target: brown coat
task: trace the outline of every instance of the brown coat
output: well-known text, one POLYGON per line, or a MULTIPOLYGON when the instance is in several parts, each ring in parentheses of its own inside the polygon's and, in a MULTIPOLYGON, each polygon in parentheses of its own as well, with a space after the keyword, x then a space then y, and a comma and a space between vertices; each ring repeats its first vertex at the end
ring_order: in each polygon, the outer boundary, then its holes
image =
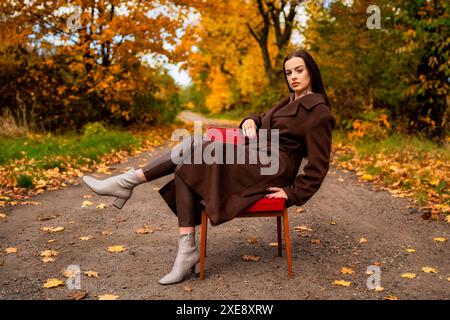
MULTIPOLYGON (((213 226, 232 220, 240 212, 270 192, 265 189, 269 187, 282 187, 288 196, 287 207, 294 205, 302 205, 316 193, 328 171, 331 149, 332 131, 335 125, 335 119, 325 102, 323 96, 315 93, 307 94, 294 100, 294 93, 282 100, 269 110, 260 114, 252 114, 243 119, 239 126, 240 129, 244 121, 249 118, 254 120, 258 129, 279 129, 279 165, 278 172, 273 175, 261 175, 260 168, 270 166, 261 164, 258 159, 258 164, 230 164, 180 164, 175 171, 205 202, 206 210, 213 226), (304 174, 297 175, 303 157, 308 157, 308 163, 304 168, 304 174)), ((174 179, 158 191, 176 215, 174 179)), ((245 148, 248 155, 249 140, 245 139, 245 148)), ((206 141, 202 143, 203 148, 213 141, 206 141)), ((199 204, 197 215, 202 208, 199 204)))

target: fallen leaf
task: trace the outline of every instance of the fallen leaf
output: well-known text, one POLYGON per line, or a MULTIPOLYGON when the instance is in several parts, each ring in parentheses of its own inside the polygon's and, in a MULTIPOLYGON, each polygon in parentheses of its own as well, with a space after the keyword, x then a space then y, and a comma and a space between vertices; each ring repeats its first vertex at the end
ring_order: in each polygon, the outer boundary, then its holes
POLYGON ((391 295, 384 297, 384 300, 398 300, 398 297, 391 295))
POLYGON ((52 288, 64 285, 64 281, 61 280, 56 278, 51 278, 47 280, 43 285, 44 288, 52 288))
POLYGON ((336 225, 336 222, 334 221, 330 221, 331 226, 332 225, 336 225))
POLYGON ((63 276, 64 276, 68 278, 73 278, 80 272, 77 272, 73 270, 72 270, 67 269, 63 271, 63 276))
POLYGON ((108 247, 108 249, 107 250, 112 253, 122 252, 128 249, 126 248, 121 245, 116 245, 118 246, 112 246, 108 247))
POLYGON ((53 262, 55 261, 55 259, 51 257, 45 257, 41 259, 44 263, 53 262))
POLYGON ((153 187, 153 189, 152 187, 153 191, 158 191, 161 189, 158 187, 153 187))
POLYGON ((91 239, 91 236, 83 236, 78 239, 82 241, 87 241, 91 239))
POLYGON ((273 242, 269 243, 269 246, 276 247, 278 247, 278 242, 273 242))
POLYGON ((416 277, 416 274, 412 273, 405 273, 400 276, 403 278, 407 278, 412 279, 416 277))
POLYGON ((52 239, 48 240, 48 243, 52 243, 56 241, 55 239, 52 239))
POLYGON ((112 232, 108 230, 104 230, 100 233, 103 235, 111 235, 112 233, 112 232))
POLYGON ((363 244, 361 243, 367 243, 367 239, 366 239, 362 237, 361 239, 360 237, 359 243, 363 244))
POLYGON ((43 227, 39 230, 49 233, 51 233, 60 232, 64 230, 64 227, 43 227))
POLYGON ((92 204, 94 203, 88 200, 85 201, 84 200, 81 207, 84 208, 90 206, 94 205, 92 204))
POLYGON ((444 242, 448 240, 447 238, 441 237, 437 237, 433 238, 434 241, 439 242, 444 242))
POLYGON ((438 273, 438 270, 434 268, 426 266, 424 268, 423 266, 421 270, 426 273, 438 273))
POLYGON ((294 231, 309 231, 309 232, 313 231, 312 229, 306 226, 295 226, 294 229, 294 231))
POLYGON ((145 227, 138 228, 135 232, 138 234, 146 234, 151 233, 149 234, 153 233, 153 230, 148 226, 143 226, 145 227))
POLYGON ((85 199, 90 198, 92 198, 92 195, 83 195, 84 200, 85 199))
POLYGON ((375 287, 374 291, 377 292, 385 291, 384 290, 384 288, 382 287, 375 287))
POLYGON ((189 286, 185 286, 184 289, 185 292, 191 292, 192 290, 193 289, 189 286))
POLYGON ((42 216, 38 217, 38 220, 41 221, 45 221, 49 220, 56 219, 60 216, 57 215, 53 215, 49 216, 42 216))
POLYGON ((362 180, 369 181, 373 180, 374 178, 372 175, 368 174, 363 174, 361 177, 362 180))
POLYGON ((59 253, 55 250, 45 250, 40 253, 40 256, 45 257, 59 256, 58 255, 59 253))
POLYGON ((297 213, 301 213, 305 211, 305 209, 300 207, 301 208, 296 208, 295 211, 297 213))
POLYGON ((100 204, 96 206, 96 208, 101 209, 107 208, 107 205, 104 203, 100 203, 100 204))
POLYGON ((341 286, 348 287, 352 284, 351 283, 350 281, 340 280, 335 280, 332 284, 341 286))
POLYGON ((255 238, 248 238, 247 241, 249 244, 255 244, 259 241, 255 238))
POLYGON ((0 219, 5 219, 6 218, 6 214, 2 213, 0 213, 0 219))
POLYGON ((18 252, 18 249, 14 247, 9 247, 5 249, 5 251, 7 254, 16 253, 18 252))
POLYGON ((406 251, 409 253, 413 253, 417 251, 416 250, 412 248, 408 248, 406 251))
POLYGON ((340 182, 344 182, 345 180, 342 178, 338 178, 339 183, 340 182))
POLYGON ((321 241, 318 239, 312 239, 309 241, 313 244, 320 244, 321 241))
POLYGON ((256 262, 260 260, 260 257, 259 256, 249 255, 243 255, 241 258, 246 261, 254 261, 256 262))
POLYGON ((340 271, 341 273, 346 274, 351 274, 349 275, 355 274, 355 271, 348 267, 342 267, 340 271))
POLYGON ((100 295, 98 296, 98 300, 116 300, 120 297, 119 296, 110 294, 106 294, 104 295, 100 295))
POLYGON ((95 271, 85 271, 84 274, 89 277, 93 277, 97 278, 99 277, 99 273, 95 271))
POLYGON ((70 297, 75 300, 79 300, 84 299, 87 295, 87 293, 83 291, 76 291, 78 292, 74 292, 70 294, 69 293, 69 297, 70 297))

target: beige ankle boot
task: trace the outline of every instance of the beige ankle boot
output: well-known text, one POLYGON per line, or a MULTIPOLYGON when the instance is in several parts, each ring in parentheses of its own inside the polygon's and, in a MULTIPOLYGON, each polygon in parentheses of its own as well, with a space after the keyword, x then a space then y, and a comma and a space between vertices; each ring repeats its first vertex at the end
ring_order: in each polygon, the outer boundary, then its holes
POLYGON ((195 232, 184 234, 179 235, 178 244, 178 252, 172 269, 170 273, 169 273, 159 280, 159 283, 164 285, 177 283, 182 281, 187 274, 191 271, 195 271, 195 266, 199 267, 200 256, 195 243, 195 232))

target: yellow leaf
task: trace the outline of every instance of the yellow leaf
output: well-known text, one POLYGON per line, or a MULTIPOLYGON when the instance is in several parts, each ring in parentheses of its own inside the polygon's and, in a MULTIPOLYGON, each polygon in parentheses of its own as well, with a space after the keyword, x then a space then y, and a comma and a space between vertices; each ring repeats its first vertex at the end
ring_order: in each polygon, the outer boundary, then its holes
POLYGON ((367 243, 367 239, 366 239, 362 237, 361 239, 360 237, 359 243, 363 244, 361 243, 367 243))
POLYGON ((300 207, 301 208, 296 208, 295 211, 297 213, 301 213, 305 211, 305 209, 300 207))
POLYGON ((108 247, 108 249, 107 250, 112 253, 121 252, 126 251, 124 250, 128 250, 126 248, 121 245, 116 245, 118 246, 112 246, 108 247))
POLYGON ((439 271, 436 269, 431 267, 425 266, 427 267, 422 267, 422 269, 421 270, 426 273, 436 273, 439 271))
POLYGON ((247 242, 250 244, 254 244, 258 242, 259 241, 255 238, 251 238, 247 239, 247 242))
POLYGON ((192 290, 193 289, 189 286, 185 286, 184 289, 185 292, 191 292, 192 290))
POLYGON ((64 230, 64 227, 43 227, 39 230, 49 233, 51 233, 60 232, 64 230))
POLYGON ((97 278, 99 277, 99 273, 95 271, 87 271, 83 273, 89 277, 93 277, 97 278))
POLYGON ((7 254, 16 253, 18 252, 18 249, 13 247, 9 247, 5 249, 5 251, 7 254))
POLYGON ((447 238, 441 237, 437 237, 433 238, 434 241, 439 242, 444 242, 448 240, 447 238))
POLYGON ((58 256, 59 253, 57 251, 53 250, 45 250, 40 253, 40 256, 45 257, 47 257, 58 256))
POLYGON ((79 238, 79 239, 83 241, 87 241, 91 239, 91 236, 83 236, 79 238))
POLYGON ((377 292, 385 291, 384 290, 384 288, 382 287, 375 287, 374 291, 377 292))
POLYGON ((336 225, 336 222, 334 221, 330 221, 331 226, 332 225, 336 225))
POLYGON ((0 219, 5 219, 6 218, 6 214, 2 213, 0 213, 0 219))
POLYGON ((413 253, 417 251, 416 250, 412 248, 408 248, 406 251, 409 253, 413 253))
POLYGON ((105 230, 101 231, 101 234, 104 235, 111 235, 112 233, 112 232, 108 230, 105 230))
POLYGON ((254 261, 256 262, 260 260, 260 257, 259 256, 251 255, 243 255, 241 258, 246 261, 254 261))
POLYGON ((104 203, 100 203, 99 206, 98 204, 96 208, 102 209, 107 208, 107 205, 104 203))
POLYGON ((320 244, 321 241, 318 239, 312 239, 309 241, 313 244, 320 244))
POLYGON ((79 272, 77 272, 73 270, 67 270, 69 269, 63 271, 63 276, 67 277, 68 278, 74 278, 77 274, 79 272))
POLYGON ((51 278, 47 280, 43 285, 44 288, 52 288, 57 287, 65 284, 64 283, 62 280, 55 278, 51 278))
POLYGON ((119 296, 110 294, 106 294, 104 295, 100 295, 98 296, 98 300, 116 300, 120 297, 119 296))
POLYGON ((145 227, 138 228, 135 232, 138 234, 144 234, 153 233, 153 230, 148 226, 143 226, 145 227))
POLYGON ((385 300, 398 300, 398 297, 391 295, 384 297, 385 300))
POLYGON ((416 274, 412 273, 405 273, 400 276, 403 278, 407 278, 412 279, 416 277, 416 274))
POLYGON ((44 263, 53 262, 55 261, 55 259, 51 257, 45 257, 41 259, 44 263))
POLYGON ((344 274, 353 274, 355 273, 353 269, 352 271, 352 269, 347 267, 342 267, 344 268, 341 268, 340 272, 344 274))
POLYGON ((269 243, 269 246, 276 247, 278 247, 278 242, 273 242, 269 243))
POLYGON ((361 179, 368 181, 370 181, 374 179, 374 177, 372 175, 368 174, 363 174, 361 177, 361 179))
POLYGON ((92 204, 94 203, 88 200, 84 201, 83 200, 82 207, 86 207, 94 205, 92 204))
POLYGON ((348 287, 352 284, 351 283, 350 281, 340 280, 335 280, 332 284, 341 286, 348 287))

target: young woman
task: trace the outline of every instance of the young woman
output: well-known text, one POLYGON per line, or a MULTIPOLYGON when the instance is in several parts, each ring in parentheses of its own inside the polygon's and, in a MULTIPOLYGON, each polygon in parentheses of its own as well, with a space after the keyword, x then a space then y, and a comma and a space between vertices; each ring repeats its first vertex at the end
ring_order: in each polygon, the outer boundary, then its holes
MULTIPOLYGON (((179 231, 178 242, 178 252, 172 270, 159 281, 160 285, 180 282, 199 261, 199 254, 195 242, 195 226, 200 224, 201 210, 204 205, 213 226, 232 220, 240 212, 258 200, 264 197, 270 198, 274 197, 285 198, 287 207, 294 205, 302 205, 316 193, 327 173, 330 159, 332 132, 335 125, 335 119, 331 112, 331 107, 323 85, 319 69, 312 57, 302 49, 288 54, 283 63, 283 69, 290 94, 269 110, 260 114, 252 114, 242 120, 239 126, 245 139, 245 159, 249 159, 250 142, 259 139, 260 129, 278 129, 279 136, 278 169, 274 174, 262 175, 260 169, 266 166, 258 160, 257 163, 197 163, 193 162, 177 164, 172 160, 171 150, 137 170, 131 169, 126 173, 103 180, 98 180, 88 176, 82 177, 88 187, 98 194, 117 197, 114 206, 121 208, 132 195, 133 188, 140 184, 174 173, 174 178, 158 191, 178 218, 179 231), (303 157, 308 157, 308 163, 304 168, 304 174, 296 176, 303 157)), ((185 159, 199 149, 205 150, 212 141, 207 140, 200 143, 191 138, 187 144, 188 148, 183 149, 182 155, 185 159)), ((226 153, 231 144, 224 143, 226 153)))

